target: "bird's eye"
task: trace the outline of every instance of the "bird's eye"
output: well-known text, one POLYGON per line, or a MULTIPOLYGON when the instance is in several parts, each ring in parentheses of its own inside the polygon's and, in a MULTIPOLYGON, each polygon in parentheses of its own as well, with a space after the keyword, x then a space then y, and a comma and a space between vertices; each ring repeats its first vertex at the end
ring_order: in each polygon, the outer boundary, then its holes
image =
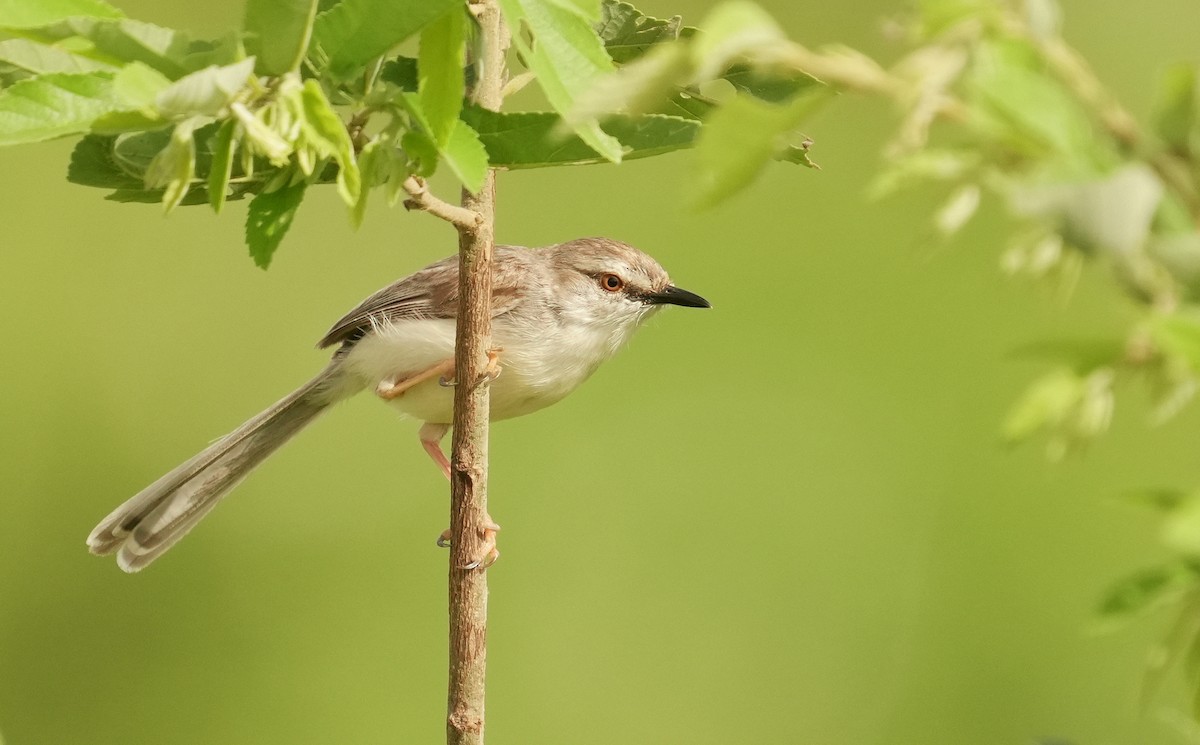
POLYGON ((624 282, 620 277, 614 274, 609 273, 601 276, 600 279, 600 284, 603 289, 610 292, 616 292, 620 290, 624 287, 624 282))

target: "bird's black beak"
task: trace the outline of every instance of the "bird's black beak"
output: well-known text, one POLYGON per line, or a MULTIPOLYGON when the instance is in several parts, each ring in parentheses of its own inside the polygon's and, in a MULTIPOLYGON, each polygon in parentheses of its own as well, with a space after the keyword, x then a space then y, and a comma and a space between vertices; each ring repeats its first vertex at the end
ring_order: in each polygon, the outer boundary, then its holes
POLYGON ((669 284, 664 290, 647 294, 644 301, 648 304, 670 304, 687 307, 710 308, 711 304, 704 298, 696 294, 669 284))

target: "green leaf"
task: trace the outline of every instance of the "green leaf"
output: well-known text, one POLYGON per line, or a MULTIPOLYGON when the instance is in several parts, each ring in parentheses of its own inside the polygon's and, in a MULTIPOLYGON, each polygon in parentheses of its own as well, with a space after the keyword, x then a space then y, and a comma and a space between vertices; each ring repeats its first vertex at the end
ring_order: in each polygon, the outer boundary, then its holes
POLYGON ((230 119, 223 122, 213 140, 213 152, 207 180, 208 195, 210 203, 215 213, 220 214, 227 197, 228 187, 233 167, 235 144, 234 137, 236 126, 236 120, 230 119))
POLYGON ((434 174, 440 159, 436 145, 425 131, 415 130, 407 130, 401 137, 401 146, 411 165, 412 173, 422 177, 428 177, 434 174))
POLYGON ((739 96, 721 107, 708 118, 697 143, 698 177, 691 186, 691 202, 700 208, 712 206, 751 183, 766 163, 790 146, 787 137, 808 117, 831 97, 826 89, 817 89, 784 106, 767 103, 747 96, 739 96))
POLYGON ((701 24, 701 31, 691 39, 691 48, 699 80, 710 80, 718 77, 733 64, 746 61, 772 61, 778 50, 790 48, 791 44, 773 18, 758 5, 748 0, 730 0, 714 7, 701 24))
POLYGON ((1053 427, 1064 421, 1084 395, 1084 381, 1070 369, 1061 369, 1050 372, 1032 383, 1013 406, 1003 423, 1002 434, 1006 442, 1013 443, 1026 439, 1044 427, 1053 427))
POLYGON ((119 18, 124 17, 120 10, 100 0, 0 0, 0 28, 11 29, 26 29, 49 25, 68 18, 79 16, 88 16, 102 18, 119 18))
POLYGON ((489 163, 487 153, 476 132, 462 120, 456 122, 448 141, 441 151, 442 158, 468 190, 474 193, 478 193, 483 184, 489 163))
POLYGON ((461 5, 461 0, 421 0, 417 2, 397 2, 393 0, 345 0, 337 5, 317 15, 313 33, 312 53, 318 64, 336 77, 347 78, 368 61, 383 54, 453 8, 461 5))
POLYGON ((275 76, 296 70, 304 58, 312 34, 317 11, 317 0, 247 0, 244 19, 246 53, 257 58, 256 73, 266 76, 275 76))
POLYGON ((391 148, 392 144, 391 140, 377 137, 368 142, 359 153, 357 161, 364 184, 360 190, 358 199, 351 211, 351 222, 355 229, 361 226, 369 200, 369 196, 373 188, 385 182, 388 175, 387 150, 391 148))
MULTIPOLYGON (((165 190, 160 188, 150 189, 145 186, 144 177, 150 164, 159 153, 168 146, 172 136, 172 131, 160 130, 120 136, 87 135, 78 143, 73 151, 68 172, 68 180, 75 184, 115 190, 106 199, 121 202, 157 203, 163 201, 165 190)), ((196 148, 195 170, 198 175, 211 173, 218 143, 218 125, 212 123, 195 131, 196 148)), ((194 182, 180 202, 180 206, 203 204, 209 201, 207 185, 194 182)), ((235 183, 227 187, 227 200, 243 199, 249 192, 263 188, 261 182, 235 183)))
POLYGON ((271 192, 265 192, 258 195, 250 202, 246 224, 246 241, 251 255, 256 265, 264 269, 268 268, 276 251, 291 225, 307 188, 307 183, 303 180, 271 192))
POLYGON ((120 107, 112 89, 112 75, 108 73, 66 74, 59 73, 46 75, 21 81, 0 92, 0 145, 11 145, 38 142, 62 136, 87 132, 95 119, 120 107))
POLYGON ((134 62, 120 69, 113 78, 113 91, 122 102, 131 109, 144 110, 154 110, 159 95, 171 86, 171 81, 156 70, 139 62, 134 62))
POLYGON ((1171 564, 1141 570, 1120 581, 1110 588, 1103 598, 1097 611, 1099 621, 1105 626, 1114 626, 1122 624, 1137 616, 1178 600, 1197 584, 1197 574, 1185 564, 1171 564))
POLYGON ((964 80, 973 104, 974 125, 1022 150, 1038 156, 1056 155, 1071 176, 1094 175, 1104 172, 1116 162, 1113 153, 1101 145, 1104 140, 1098 136, 1090 116, 1064 87, 1042 69, 1039 55, 1025 42, 985 42, 975 50, 976 60, 964 80))
POLYGON ((419 98, 432 139, 440 148, 445 147, 454 129, 462 106, 465 89, 463 69, 466 42, 467 20, 464 11, 457 9, 444 15, 427 26, 421 32, 419 54, 419 98))
POLYGON ((34 74, 59 73, 83 73, 99 71, 117 71, 117 66, 93 60, 59 47, 41 44, 25 39, 9 39, 0 42, 0 61, 34 74))
POLYGON ((1167 513, 1163 523, 1162 538, 1164 545, 1175 551, 1190 556, 1200 556, 1200 496, 1193 494, 1183 500, 1167 513))
MULTIPOLYGON (((476 107, 470 107, 463 110, 463 119, 478 133, 492 166, 511 169, 590 164, 608 162, 579 138, 574 136, 563 139, 558 133, 563 125, 560 116, 550 112, 499 113, 476 107)), ((642 158, 691 147, 700 129, 700 124, 693 120, 662 115, 617 115, 606 120, 604 126, 608 133, 615 136, 628 148, 624 155, 626 159, 642 158)))
POLYGON ((1154 121, 1156 131, 1166 144, 1179 153, 1187 154, 1192 151, 1196 131, 1198 96, 1196 69, 1192 64, 1180 63, 1170 67, 1162 77, 1154 121))
POLYGON ((116 138, 111 136, 87 135, 74 147, 68 169, 68 181, 72 183, 99 188, 134 190, 143 188, 142 172, 134 174, 125 170, 114 156, 113 146, 116 138))
MULTIPOLYGON (((599 76, 611 71, 613 67, 601 41, 585 18, 546 0, 498 0, 509 29, 513 29, 513 41, 554 109, 565 116, 575 108, 577 98, 590 88, 599 76)), ((609 161, 619 162, 623 156, 620 143, 602 130, 596 121, 575 121, 571 127, 586 144, 609 161)))
POLYGON ((818 79, 799 70, 789 71, 762 68, 743 63, 737 63, 730 66, 720 77, 733 85, 735 89, 742 91, 768 102, 783 103, 808 90, 823 85, 818 79))
POLYGON ((1147 488, 1127 492, 1121 495, 1122 500, 1138 506, 1148 507, 1163 512, 1170 512, 1177 508, 1187 500, 1196 498, 1195 494, 1182 489, 1165 487, 1161 488, 1147 488))
POLYGON ((362 184, 358 167, 355 160, 353 145, 344 123, 330 105, 319 83, 310 78, 304 84, 301 96, 303 106, 305 134, 323 157, 332 157, 337 161, 339 168, 337 182, 339 195, 348 206, 353 206, 357 203, 362 184))
POLYGON ((575 106, 566 117, 568 121, 576 123, 603 119, 615 112, 631 114, 654 113, 679 93, 679 86, 691 79, 693 72, 692 60, 685 47, 677 45, 667 45, 653 50, 610 74, 599 77, 592 86, 577 97, 575 106))
POLYGON ((1152 340, 1166 354, 1182 359, 1194 370, 1200 371, 1200 311, 1193 309, 1184 309, 1172 315, 1157 317, 1150 327, 1152 340))
POLYGON ((1170 625, 1162 640, 1151 649, 1145 664, 1140 698, 1143 711, 1147 711, 1150 702, 1166 681, 1168 672, 1176 662, 1182 659, 1188 663, 1186 673, 1191 683, 1197 680, 1195 665, 1198 661, 1196 644, 1200 637, 1200 592, 1193 590, 1184 595, 1174 622, 1170 625))
POLYGON ((384 63, 380 73, 380 79, 396 86, 405 92, 417 92, 419 84, 418 64, 415 58, 403 56, 399 56, 384 63))
POLYGON ((255 65, 254 57, 233 64, 224 66, 212 66, 184 76, 159 93, 156 99, 156 107, 164 116, 175 118, 198 116, 216 116, 222 113, 246 86, 254 71, 255 65))
POLYGON ((1079 339, 1066 338, 1062 339, 1044 339, 1020 345, 1010 352, 1012 358, 1059 362, 1067 364, 1077 373, 1084 375, 1098 368, 1116 363, 1124 357, 1126 346, 1124 340, 1116 338, 1079 339))
MULTIPOLYGON (((665 20, 644 15, 631 4, 614 0, 605 0, 601 6, 601 18, 594 28, 604 44, 613 62, 622 65, 634 61, 649 51, 652 46, 679 39, 685 30, 680 15, 665 20)), ((687 27, 688 35, 696 32, 695 28, 687 27)))
POLYGON ((51 44, 72 40, 84 40, 90 43, 90 48, 77 49, 76 53, 111 64, 122 65, 131 62, 141 62, 175 79, 194 69, 196 50, 187 35, 174 30, 130 19, 71 18, 54 24, 24 31, 24 35, 41 42, 51 44))

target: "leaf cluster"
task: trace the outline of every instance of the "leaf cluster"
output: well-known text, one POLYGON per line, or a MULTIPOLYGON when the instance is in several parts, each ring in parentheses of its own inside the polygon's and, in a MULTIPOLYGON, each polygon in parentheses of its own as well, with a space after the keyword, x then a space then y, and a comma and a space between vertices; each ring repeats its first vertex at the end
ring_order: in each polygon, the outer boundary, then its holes
POLYGON ((167 211, 183 205, 208 204, 219 213, 227 201, 250 198, 245 234, 252 258, 267 267, 310 187, 332 183, 356 226, 363 218, 371 190, 382 189, 394 205, 412 182, 446 168, 467 190, 478 191, 488 168, 535 168, 623 161, 697 147, 701 189, 692 195, 697 204, 710 205, 742 187, 772 158, 808 165, 807 140, 793 133, 827 89, 784 55, 789 44, 773 21, 754 5, 736 0, 721 6, 698 28, 644 15, 628 3, 554 0, 497 0, 512 37, 514 76, 508 92, 534 80, 550 109, 538 111, 491 111, 474 104, 467 93, 475 75, 476 22, 464 0, 247 0, 242 30, 217 39, 195 39, 182 32, 130 19, 103 0, 5 0, 0 27, 0 145, 18 145, 81 134, 67 173, 72 182, 110 190, 108 199, 125 202, 160 202, 167 211), (643 68, 650 60, 673 60, 650 81, 643 68), (416 57, 396 53, 400 44, 416 39, 416 57), (758 52, 765 39, 777 50, 772 58, 758 52), (726 86, 721 96, 705 89, 711 83, 726 86), (630 97, 613 96, 616 85, 630 97))

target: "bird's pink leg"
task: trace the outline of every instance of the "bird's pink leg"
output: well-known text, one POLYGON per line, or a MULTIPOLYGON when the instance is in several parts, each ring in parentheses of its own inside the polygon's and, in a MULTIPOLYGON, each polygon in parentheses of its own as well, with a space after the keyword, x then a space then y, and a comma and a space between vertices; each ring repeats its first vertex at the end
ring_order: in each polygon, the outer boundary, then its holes
POLYGON ((401 396, 404 392, 425 381, 435 377, 440 377, 453 373, 455 366, 453 358, 443 361, 423 371, 407 377, 381 381, 376 388, 377 395, 385 400, 391 400, 401 396))
MULTIPOLYGON (((442 449, 440 443, 450 428, 448 424, 425 423, 419 431, 419 438, 424 449, 439 467, 448 480, 451 478, 451 464, 442 449)), ((492 565, 499 557, 496 537, 500 527, 489 515, 485 515, 485 522, 478 528, 483 542, 478 558, 463 567, 465 569, 486 568, 492 565)), ((450 544, 451 532, 448 528, 437 538, 437 546, 447 548, 450 544)))
POLYGON ((419 431, 419 439, 424 449, 431 458, 440 468, 447 480, 451 479, 451 464, 441 447, 440 443, 451 426, 447 424, 441 424, 425 423, 419 431))

